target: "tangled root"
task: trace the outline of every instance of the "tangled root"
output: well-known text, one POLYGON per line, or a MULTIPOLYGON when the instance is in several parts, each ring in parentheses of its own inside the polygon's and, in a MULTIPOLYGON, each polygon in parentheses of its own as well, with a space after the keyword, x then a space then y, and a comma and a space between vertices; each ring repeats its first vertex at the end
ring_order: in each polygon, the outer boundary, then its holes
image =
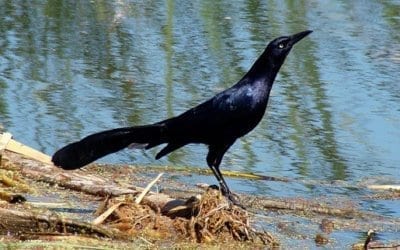
MULTIPOLYGON (((187 218, 161 214, 160 209, 155 208, 154 204, 150 205, 144 204, 139 204, 129 201, 125 201, 123 205, 116 209, 106 222, 109 225, 122 231, 131 236, 141 236, 151 240, 168 239, 172 239, 178 241, 188 241, 202 243, 220 243, 236 241, 262 245, 277 246, 279 243, 273 236, 266 232, 258 232, 251 228, 247 211, 239 207, 229 204, 225 197, 217 190, 209 189, 202 196, 200 200, 196 199, 190 199, 187 203, 187 207, 188 213, 186 213, 187 218)), ((111 199, 106 206, 110 207, 117 202, 111 199)))

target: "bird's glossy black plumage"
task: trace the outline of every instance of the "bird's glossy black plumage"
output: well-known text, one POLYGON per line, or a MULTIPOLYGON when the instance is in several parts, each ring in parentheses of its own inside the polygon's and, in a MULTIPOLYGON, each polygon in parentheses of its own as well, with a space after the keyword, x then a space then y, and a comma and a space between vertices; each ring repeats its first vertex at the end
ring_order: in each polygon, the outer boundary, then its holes
POLYGON ((90 135, 79 141, 70 144, 57 151, 52 158, 54 164, 64 169, 77 169, 108 154, 113 153, 127 147, 132 144, 142 145, 146 150, 162 144, 167 144, 156 156, 156 160, 189 143, 200 143, 208 145, 209 149, 207 157, 207 163, 219 182, 222 191, 230 200, 235 201, 219 169, 220 164, 225 153, 236 140, 251 131, 259 123, 265 112, 270 92, 275 78, 280 68, 293 45, 313 31, 304 31, 293 35, 280 37, 270 42, 265 50, 239 82, 199 105, 175 117, 156 123, 148 125, 114 129, 90 135))

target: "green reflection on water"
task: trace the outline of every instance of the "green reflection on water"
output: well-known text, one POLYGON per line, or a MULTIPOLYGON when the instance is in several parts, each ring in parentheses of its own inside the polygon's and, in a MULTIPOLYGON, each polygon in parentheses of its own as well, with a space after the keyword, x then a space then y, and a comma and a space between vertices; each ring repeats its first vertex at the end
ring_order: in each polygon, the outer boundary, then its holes
MULTIPOLYGON (((298 169, 300 175, 306 176, 317 168, 322 170, 325 164, 315 160, 316 154, 309 149, 310 142, 314 145, 322 155, 324 160, 331 164, 331 174, 330 179, 335 179, 344 180, 347 176, 347 167, 339 151, 335 135, 336 131, 333 125, 331 110, 327 102, 328 98, 326 94, 319 76, 319 69, 316 64, 317 58, 311 53, 316 45, 311 39, 295 47, 300 47, 308 53, 294 53, 290 56, 302 55, 294 59, 291 66, 298 75, 298 82, 292 83, 287 87, 284 94, 289 102, 288 120, 294 130, 290 137, 295 146, 294 148, 299 162, 298 169), (306 104, 304 100, 313 98, 313 108, 306 104), (313 166, 312 162, 319 163, 313 166), (314 109, 311 112, 310 108, 314 109)), ((288 26, 293 33, 303 29, 301 27, 309 27, 306 16, 308 12, 305 1, 298 1, 286 0, 287 8, 291 10, 286 12, 286 19, 291 21, 288 26)), ((293 48, 295 50, 301 48, 293 48)))
MULTIPOLYGON (((132 125, 148 123, 178 114, 236 82, 261 52, 269 40, 278 35, 297 32, 318 24, 309 20, 324 20, 323 9, 312 9, 319 5, 314 1, 264 1, 252 0, 244 2, 221 1, 177 2, 170 0, 165 3, 132 1, 57 1, 0 1, 0 12, 4 18, 0 19, 1 45, 0 112, 2 119, 26 136, 34 134, 34 142, 53 151, 54 141, 61 144, 98 130, 123 125, 132 125), (25 115, 29 117, 35 125, 27 132, 20 124, 25 115), (11 111, 22 109, 21 114, 7 115, 11 111), (55 130, 54 135, 46 137, 49 130, 55 130)), ((240 162, 243 168, 263 172, 261 164, 295 169, 300 176, 312 175, 314 169, 325 171, 322 178, 347 179, 351 157, 346 151, 346 142, 340 141, 336 110, 337 104, 324 85, 333 84, 322 81, 324 70, 318 67, 319 58, 315 47, 332 56, 316 41, 325 34, 321 29, 293 49, 280 74, 284 90, 279 96, 274 96, 268 111, 284 111, 267 115, 268 131, 258 128, 250 135, 243 138, 229 155, 230 162, 240 162), (282 125, 287 125, 288 129, 277 133, 282 125)), ((382 9, 382 18, 376 17, 388 29, 382 31, 381 43, 368 44, 368 53, 378 58, 380 62, 363 62, 372 68, 379 63, 385 66, 378 69, 387 77, 380 84, 392 97, 389 101, 385 95, 376 101, 392 105, 398 98, 397 84, 390 75, 396 73, 400 52, 398 44, 400 23, 398 16, 399 5, 395 1, 371 2, 367 3, 382 9), (384 54, 373 47, 383 48, 384 54)), ((204 156, 190 150, 179 150, 168 159, 168 163, 180 162, 204 165, 204 156)), ((353 22, 349 13, 334 13, 334 19, 345 15, 350 31, 341 30, 338 36, 360 35, 362 31, 357 29, 363 21, 361 17, 353 22)), ((367 137, 350 146, 356 152, 364 147, 356 144, 369 144, 369 148, 380 148, 375 141, 367 137)), ((344 4, 343 9, 349 8, 353 11, 360 11, 360 3, 340 1, 328 6, 344 4)), ((352 55, 352 51, 342 48, 334 52, 344 60, 352 55)), ((336 72, 341 72, 349 68, 348 61, 332 69, 336 72)), ((356 131, 359 136, 370 131, 354 128, 348 129, 356 131)), ((377 152, 378 161, 385 163, 384 157, 377 152)), ((350 119, 357 120, 357 114, 346 114, 350 119)), ((341 44, 345 44, 345 38, 340 37, 341 44)), ((388 119, 396 119, 394 112, 388 119)), ((359 162, 364 161, 360 157, 354 156, 359 162)), ((334 23, 328 29, 336 28, 334 23)))

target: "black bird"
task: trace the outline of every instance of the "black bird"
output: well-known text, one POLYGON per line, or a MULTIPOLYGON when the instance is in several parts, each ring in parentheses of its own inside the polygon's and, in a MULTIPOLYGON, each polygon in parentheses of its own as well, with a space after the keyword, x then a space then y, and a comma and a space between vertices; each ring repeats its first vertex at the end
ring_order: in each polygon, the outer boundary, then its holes
POLYGON ((139 145, 146 149, 152 148, 162 144, 167 144, 154 158, 158 159, 190 143, 200 143, 208 145, 207 163, 219 182, 222 193, 234 203, 238 204, 236 200, 232 195, 219 169, 220 164, 225 153, 236 140, 248 133, 259 123, 265 112, 270 92, 275 78, 280 68, 293 45, 312 32, 308 30, 289 36, 283 36, 275 39, 269 43, 265 50, 239 82, 233 86, 219 93, 212 98, 189 110, 177 116, 153 124, 113 129, 89 135, 81 140, 70 144, 57 151, 52 158, 54 164, 68 170, 77 169, 104 156, 121 150, 131 145, 137 146, 139 145))

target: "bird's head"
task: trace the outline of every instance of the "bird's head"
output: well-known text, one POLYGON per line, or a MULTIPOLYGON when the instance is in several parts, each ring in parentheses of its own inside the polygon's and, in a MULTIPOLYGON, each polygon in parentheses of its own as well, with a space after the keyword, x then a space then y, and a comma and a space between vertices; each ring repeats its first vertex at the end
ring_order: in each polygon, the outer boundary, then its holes
POLYGON ((294 45, 313 31, 307 30, 290 36, 283 36, 275 39, 269 43, 263 53, 256 61, 248 72, 245 77, 255 78, 259 77, 268 79, 271 86, 276 76, 286 57, 294 45))
POLYGON ((311 30, 307 30, 290 36, 283 36, 275 39, 268 44, 266 51, 271 59, 276 63, 273 64, 281 65, 293 46, 302 39, 308 35, 312 32, 311 30))

